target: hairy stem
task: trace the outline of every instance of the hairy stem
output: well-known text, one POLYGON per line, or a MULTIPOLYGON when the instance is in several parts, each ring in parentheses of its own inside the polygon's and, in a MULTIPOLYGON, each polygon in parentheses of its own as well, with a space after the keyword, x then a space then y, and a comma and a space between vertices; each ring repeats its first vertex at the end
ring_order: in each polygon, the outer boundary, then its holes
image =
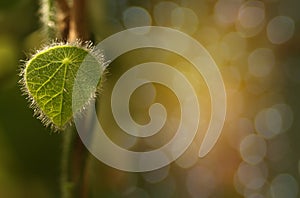
POLYGON ((41 7, 40 8, 40 19, 42 23, 43 31, 45 31, 45 32, 50 39, 54 39, 57 35, 56 34, 56 25, 55 27, 56 21, 56 17, 55 19, 56 11, 55 6, 53 0, 40 0, 41 7))

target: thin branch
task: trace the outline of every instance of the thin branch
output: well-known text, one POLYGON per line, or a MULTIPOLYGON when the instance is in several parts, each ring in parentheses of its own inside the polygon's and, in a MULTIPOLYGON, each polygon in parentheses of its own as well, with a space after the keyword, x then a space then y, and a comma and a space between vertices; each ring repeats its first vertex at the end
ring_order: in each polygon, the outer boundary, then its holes
POLYGON ((71 11, 70 28, 69 35, 69 39, 70 41, 74 41, 77 39, 83 40, 83 41, 88 39, 88 35, 86 23, 86 0, 73 0, 73 6, 71 11))
POLYGON ((67 1, 65 0, 56 0, 57 5, 58 9, 57 17, 58 25, 58 29, 60 33, 61 39, 67 41, 68 39, 69 32, 70 28, 70 8, 67 1))

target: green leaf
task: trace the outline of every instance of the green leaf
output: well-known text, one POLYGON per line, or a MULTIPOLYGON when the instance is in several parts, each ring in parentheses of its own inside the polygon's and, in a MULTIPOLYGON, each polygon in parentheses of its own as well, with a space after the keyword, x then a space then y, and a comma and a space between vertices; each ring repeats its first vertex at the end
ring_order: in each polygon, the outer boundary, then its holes
POLYGON ((90 53, 88 49, 76 46, 68 45, 59 45, 57 46, 53 46, 42 51, 33 56, 31 60, 28 61, 23 72, 23 82, 25 86, 25 90, 29 96, 35 109, 35 113, 38 114, 40 119, 47 125, 51 124, 58 128, 62 129, 71 121, 74 114, 84 107, 96 92, 95 87, 86 87, 81 83, 82 95, 79 101, 76 101, 76 112, 72 111, 72 92, 74 87, 75 77, 77 84, 80 80, 78 82, 77 74, 80 73, 80 78, 82 82, 90 76, 101 75, 103 70, 103 61, 90 53), (89 71, 81 71, 86 69, 89 71), (81 72, 78 72, 80 67, 81 72))

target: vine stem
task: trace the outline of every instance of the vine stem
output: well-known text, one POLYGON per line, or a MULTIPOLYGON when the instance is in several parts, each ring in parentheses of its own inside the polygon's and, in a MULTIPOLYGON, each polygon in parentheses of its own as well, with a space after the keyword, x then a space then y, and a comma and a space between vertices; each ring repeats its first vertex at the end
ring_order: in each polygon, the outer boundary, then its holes
POLYGON ((61 188, 62 198, 72 198, 77 197, 84 198, 88 197, 87 187, 86 182, 86 171, 85 166, 86 168, 87 155, 88 153, 77 133, 75 127, 70 127, 65 131, 63 133, 63 139, 62 143, 63 147, 61 159, 61 188))
POLYGON ((73 132, 74 134, 73 128, 69 127, 68 130, 64 131, 63 134, 62 146, 63 146, 62 150, 61 161, 61 197, 64 198, 69 198, 73 197, 73 193, 72 193, 74 188, 74 184, 72 181, 70 171, 70 164, 72 149, 72 144, 74 137, 73 132))
MULTIPOLYGON (((81 198, 87 198, 88 196, 87 174, 86 165, 88 153, 79 136, 76 131, 76 127, 68 127, 66 131, 63 132, 63 140, 62 144, 63 148, 61 159, 61 188, 62 198, 72 198, 76 197, 81 198)), ((58 29, 62 38, 62 40, 66 40, 70 42, 74 42, 78 39, 82 41, 87 40, 88 36, 87 29, 85 25, 85 10, 86 0, 73 0, 71 7, 66 0, 56 0, 59 12, 61 13, 58 16, 58 29)))

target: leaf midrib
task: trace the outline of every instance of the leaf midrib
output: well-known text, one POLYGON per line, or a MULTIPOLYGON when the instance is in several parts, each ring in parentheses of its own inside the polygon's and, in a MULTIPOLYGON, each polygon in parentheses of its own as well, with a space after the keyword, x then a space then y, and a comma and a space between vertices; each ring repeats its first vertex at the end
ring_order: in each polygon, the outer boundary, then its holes
POLYGON ((60 94, 61 92, 61 96, 60 111, 60 125, 62 125, 62 113, 63 103, 64 97, 63 99, 65 87, 66 81, 67 80, 66 77, 67 72, 69 64, 65 64, 64 77, 62 88, 60 94))

